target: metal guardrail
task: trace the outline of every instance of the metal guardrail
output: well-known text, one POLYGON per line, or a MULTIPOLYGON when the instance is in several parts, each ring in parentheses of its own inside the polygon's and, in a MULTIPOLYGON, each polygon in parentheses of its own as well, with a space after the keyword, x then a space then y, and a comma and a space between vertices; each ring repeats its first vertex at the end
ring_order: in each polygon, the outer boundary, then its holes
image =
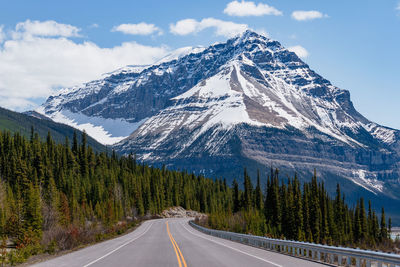
POLYGON ((309 260, 322 262, 337 266, 351 266, 364 267, 376 266, 380 267, 385 266, 391 267, 400 266, 400 255, 373 251, 341 247, 329 246, 303 242, 268 238, 259 236, 255 236, 205 228, 194 223, 194 221, 190 221, 189 224, 194 228, 206 234, 217 237, 269 250, 309 260))

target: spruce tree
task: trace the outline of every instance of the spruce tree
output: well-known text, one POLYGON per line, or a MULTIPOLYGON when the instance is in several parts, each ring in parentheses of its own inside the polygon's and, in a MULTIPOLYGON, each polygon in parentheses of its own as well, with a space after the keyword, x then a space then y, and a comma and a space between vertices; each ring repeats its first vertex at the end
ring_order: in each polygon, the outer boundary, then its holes
POLYGON ((255 206, 257 210, 261 211, 263 208, 263 196, 260 181, 260 173, 258 169, 257 172, 257 184, 255 190, 255 206))
POLYGON ((235 178, 233 181, 233 212, 235 213, 239 211, 240 209, 240 199, 239 190, 239 186, 235 178))
POLYGON ((246 167, 244 170, 244 180, 243 185, 244 185, 243 204, 243 208, 248 211, 252 207, 253 203, 252 204, 253 196, 253 188, 250 177, 249 176, 247 172, 246 167))
POLYGON ((385 214, 384 207, 382 207, 381 215, 380 232, 380 237, 381 241, 386 240, 388 237, 388 230, 387 230, 385 214))

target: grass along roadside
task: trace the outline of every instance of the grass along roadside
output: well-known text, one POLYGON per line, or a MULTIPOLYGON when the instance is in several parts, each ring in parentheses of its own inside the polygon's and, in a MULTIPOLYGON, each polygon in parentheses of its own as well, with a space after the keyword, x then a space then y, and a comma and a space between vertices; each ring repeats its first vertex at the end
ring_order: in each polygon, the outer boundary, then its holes
MULTIPOLYGON (((155 219, 152 217, 150 218, 145 218, 132 221, 123 228, 121 228, 117 231, 99 236, 96 240, 92 242, 79 244, 78 246, 69 249, 63 250, 59 250, 52 253, 48 252, 49 251, 42 253, 38 254, 31 257, 26 261, 17 265, 22 267, 31 265, 49 260, 58 257, 74 252, 93 245, 97 244, 119 237, 130 233, 137 229, 143 222, 149 219, 155 219)), ((157 218, 159 217, 154 217, 157 218)))

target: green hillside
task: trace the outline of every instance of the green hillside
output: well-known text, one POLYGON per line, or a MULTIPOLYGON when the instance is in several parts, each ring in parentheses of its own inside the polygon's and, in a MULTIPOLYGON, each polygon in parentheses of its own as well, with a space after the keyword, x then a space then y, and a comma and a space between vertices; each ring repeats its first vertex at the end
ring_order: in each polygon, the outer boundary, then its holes
MULTIPOLYGON (((54 122, 50 120, 44 119, 39 119, 31 116, 16 112, 11 111, 0 107, 0 130, 7 130, 11 132, 18 132, 25 137, 29 137, 31 133, 31 127, 33 126, 36 133, 44 140, 47 136, 48 132, 50 132, 54 141, 58 143, 64 143, 66 135, 71 141, 73 138, 74 131, 76 131, 79 138, 82 136, 81 131, 67 125, 59 123, 54 122)), ((87 142, 96 152, 105 151, 106 147, 98 142, 94 139, 89 136, 88 135, 87 142)))

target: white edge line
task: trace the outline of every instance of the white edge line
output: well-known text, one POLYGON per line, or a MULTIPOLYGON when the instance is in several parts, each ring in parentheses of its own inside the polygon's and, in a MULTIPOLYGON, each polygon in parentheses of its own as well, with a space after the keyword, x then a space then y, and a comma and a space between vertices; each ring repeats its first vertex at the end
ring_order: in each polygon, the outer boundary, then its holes
POLYGON ((129 244, 136 240, 142 236, 147 233, 147 232, 151 227, 153 223, 153 221, 146 230, 141 234, 135 238, 132 239, 113 250, 99 258, 83 266, 83 267, 87 267, 103 259, 116 251, 129 244))
POLYGON ((266 260, 262 258, 248 253, 240 250, 236 248, 232 247, 217 241, 207 238, 193 232, 186 228, 186 227, 182 222, 181 224, 187 231, 193 235, 197 236, 202 238, 220 245, 231 249, 246 255, 253 257, 257 259, 268 263, 279 267, 284 267, 280 265, 270 261, 266 260))

